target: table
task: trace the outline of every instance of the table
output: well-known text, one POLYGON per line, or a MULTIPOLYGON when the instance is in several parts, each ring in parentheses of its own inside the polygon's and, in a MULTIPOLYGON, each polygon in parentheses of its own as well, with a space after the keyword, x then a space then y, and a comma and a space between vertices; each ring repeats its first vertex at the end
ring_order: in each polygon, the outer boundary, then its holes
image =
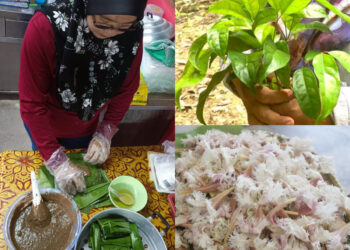
MULTIPOLYGON (((146 217, 150 216, 155 211, 160 212, 170 225, 170 229, 164 237, 168 249, 175 249, 175 229, 173 217, 170 205, 167 200, 167 194, 160 194, 155 190, 153 182, 149 180, 149 172, 147 156, 147 151, 162 152, 162 146, 139 146, 135 147, 112 147, 110 156, 104 164, 104 168, 108 176, 111 180, 122 175, 127 175, 135 177, 143 183, 148 193, 148 202, 146 206, 140 213, 146 217)), ((43 164, 43 160, 37 151, 6 151, 0 154, 0 249, 7 249, 2 231, 3 227, 3 222, 7 209, 18 196, 31 189, 30 172, 34 170, 37 171, 39 166, 43 164)), ((106 208, 93 209, 89 214, 82 213, 82 219, 84 225, 89 218, 106 208)), ((153 224, 160 230, 163 225, 158 219, 153 219, 153 224)), ((80 150, 70 150, 69 152, 76 152, 80 150)))

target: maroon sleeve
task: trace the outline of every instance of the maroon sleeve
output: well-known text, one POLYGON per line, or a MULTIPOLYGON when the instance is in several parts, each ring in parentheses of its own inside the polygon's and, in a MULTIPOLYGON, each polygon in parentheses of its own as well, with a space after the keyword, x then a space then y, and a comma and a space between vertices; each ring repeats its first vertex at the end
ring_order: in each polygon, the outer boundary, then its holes
POLYGON ((21 54, 19 85, 20 113, 24 123, 28 126, 34 140, 44 160, 48 160, 53 152, 60 147, 50 127, 49 114, 47 104, 47 100, 50 89, 53 85, 55 72, 55 48, 53 31, 50 23, 46 16, 41 12, 37 12, 30 21, 26 31, 22 45, 21 54))
POLYGON ((142 45, 140 45, 137 52, 136 56, 129 71, 127 76, 123 84, 119 90, 119 94, 112 98, 112 99, 108 106, 107 111, 104 117, 104 123, 109 123, 117 126, 123 118, 129 107, 132 101, 133 97, 137 90, 139 86, 140 76, 140 67, 142 59, 142 52, 143 50, 142 45))

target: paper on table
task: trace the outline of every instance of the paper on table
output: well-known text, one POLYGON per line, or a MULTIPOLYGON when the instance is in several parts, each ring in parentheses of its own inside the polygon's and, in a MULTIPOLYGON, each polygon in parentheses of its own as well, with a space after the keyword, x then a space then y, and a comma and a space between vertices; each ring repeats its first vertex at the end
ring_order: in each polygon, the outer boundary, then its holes
POLYGON ((149 166, 151 170, 151 177, 155 184, 156 190, 160 193, 175 193, 175 154, 166 154, 160 153, 148 152, 149 166))

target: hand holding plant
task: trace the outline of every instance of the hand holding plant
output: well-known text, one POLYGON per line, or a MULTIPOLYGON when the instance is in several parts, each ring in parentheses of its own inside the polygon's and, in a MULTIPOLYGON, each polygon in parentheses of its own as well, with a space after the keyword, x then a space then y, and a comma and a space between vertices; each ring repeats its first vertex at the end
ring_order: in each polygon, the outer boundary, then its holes
MULTIPOLYGON (((227 81, 238 79, 255 94, 263 86, 275 90, 290 89, 292 90, 303 113, 318 124, 330 115, 337 102, 341 86, 337 61, 350 73, 350 55, 341 51, 311 51, 312 43, 319 32, 331 32, 328 27, 328 21, 320 22, 321 18, 327 18, 326 10, 320 5, 309 0, 220 0, 209 7, 209 12, 223 15, 224 16, 205 33, 194 41, 189 52, 189 58, 182 76, 176 84, 176 100, 179 108, 179 99, 182 88, 198 84, 205 76, 212 62, 218 58, 224 61, 229 59, 230 65, 214 75, 208 85, 207 89, 200 94, 197 107, 197 117, 200 122, 205 123, 203 116, 203 108, 207 97, 213 88, 229 75, 227 81), (305 30, 311 30, 312 34, 309 40, 305 40, 301 35, 305 30), (301 22, 306 19, 312 22, 301 22)), ((349 23, 350 18, 326 0, 316 0, 322 5, 349 23)))

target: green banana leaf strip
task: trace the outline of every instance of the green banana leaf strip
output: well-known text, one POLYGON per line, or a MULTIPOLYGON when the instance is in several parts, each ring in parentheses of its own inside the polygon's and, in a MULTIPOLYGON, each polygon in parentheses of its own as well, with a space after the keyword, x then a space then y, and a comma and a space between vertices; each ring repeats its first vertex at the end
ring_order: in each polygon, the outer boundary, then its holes
POLYGON ((101 250, 131 250, 129 249, 131 248, 127 247, 120 246, 116 249, 115 246, 111 245, 102 245, 101 250))
POLYGON ((40 165, 40 170, 38 171, 39 177, 39 179, 40 187, 45 188, 54 188, 55 186, 54 178, 49 171, 43 164, 41 167, 40 165))
POLYGON ((102 240, 102 244, 103 246, 107 245, 118 246, 129 247, 130 249, 132 245, 131 242, 131 237, 129 236, 125 236, 127 237, 123 237, 115 239, 102 240))
POLYGON ((109 183, 107 182, 108 183, 103 183, 87 188, 86 193, 80 193, 74 196, 74 200, 77 204, 80 209, 82 209, 88 206, 107 194, 108 194, 108 189, 109 183))
POLYGON ((108 192, 107 194, 94 202, 88 206, 80 210, 81 212, 86 213, 88 214, 93 208, 97 208, 104 207, 112 206, 113 204, 109 198, 108 192))
POLYGON ((135 250, 143 250, 144 248, 141 238, 138 232, 138 230, 136 224, 132 223, 130 223, 130 227, 131 235, 130 233, 132 244, 132 249, 135 250))
POLYGON ((101 248, 101 230, 98 224, 97 223, 93 223, 91 227, 92 229, 93 240, 92 241, 92 249, 95 250, 100 250, 101 248))

